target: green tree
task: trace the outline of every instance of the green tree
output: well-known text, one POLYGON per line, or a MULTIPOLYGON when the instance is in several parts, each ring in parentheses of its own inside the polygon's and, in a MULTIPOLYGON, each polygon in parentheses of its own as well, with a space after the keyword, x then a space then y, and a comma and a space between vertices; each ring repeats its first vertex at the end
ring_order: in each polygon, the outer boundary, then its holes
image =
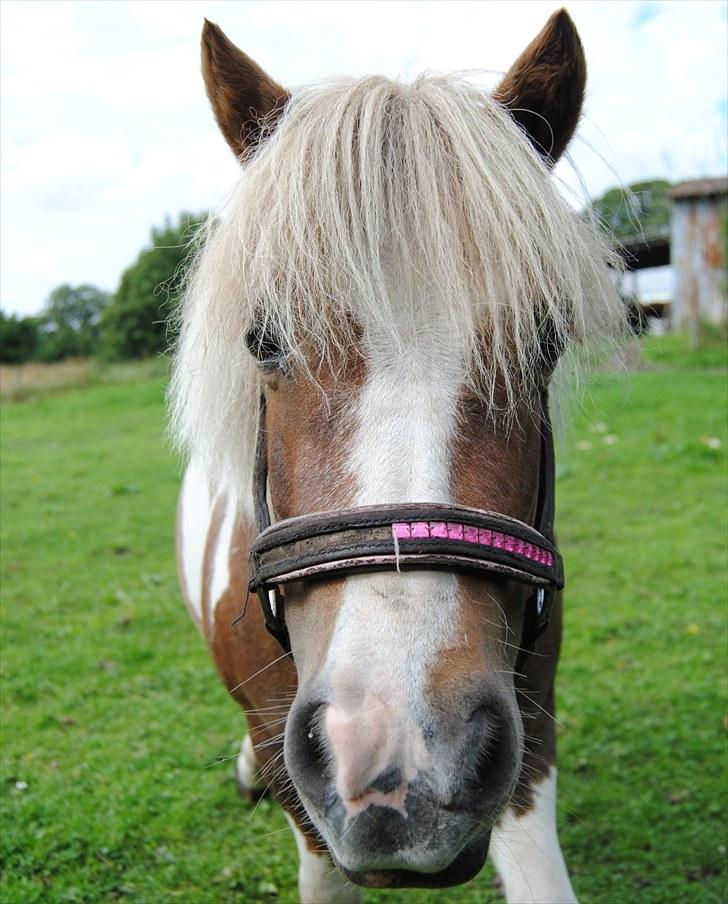
POLYGON ((667 193, 672 183, 659 179, 633 183, 627 189, 613 188, 591 203, 591 211, 602 228, 611 235, 620 240, 624 240, 643 236, 648 238, 668 234, 670 229, 671 203, 667 193))
POLYGON ((15 315, 8 315, 0 309, 0 363, 7 363, 11 364, 22 363, 34 357, 39 341, 37 319, 32 317, 19 318, 15 315))
POLYGON ((198 226, 204 221, 206 215, 182 213, 174 225, 168 218, 162 227, 152 229, 150 245, 142 250, 134 263, 122 275, 119 286, 103 318, 102 325, 104 349, 112 358, 138 358, 164 351, 169 345, 167 322, 174 309, 184 276, 185 264, 190 256, 190 243, 198 226))
POLYGON ((100 323, 104 312, 110 303, 111 295, 92 285, 84 284, 75 287, 64 283, 52 291, 38 320, 39 341, 36 356, 47 362, 73 356, 89 356, 98 349, 100 334, 100 323))

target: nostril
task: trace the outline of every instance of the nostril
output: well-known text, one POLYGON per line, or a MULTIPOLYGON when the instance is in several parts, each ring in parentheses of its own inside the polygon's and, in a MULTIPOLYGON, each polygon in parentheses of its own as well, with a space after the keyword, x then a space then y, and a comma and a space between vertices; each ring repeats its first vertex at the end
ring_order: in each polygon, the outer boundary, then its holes
POLYGON ((469 721, 473 735, 471 739, 472 744, 471 777, 482 788, 497 788, 503 776, 510 774, 516 753, 508 721, 498 706, 486 704, 474 710, 469 721))
POLYGON ((402 785, 403 781, 403 776, 399 767, 395 766, 391 766, 380 773, 369 785, 368 791, 378 791, 384 794, 388 794, 394 791, 402 785))
POLYGON ((469 723, 475 723, 480 724, 484 723, 490 711, 486 705, 481 705, 474 709, 466 721, 469 723))
POLYGON ((307 771, 311 770, 318 773, 323 771, 326 758, 326 749, 322 724, 322 714, 325 708, 325 703, 315 702, 304 706, 300 711, 296 712, 291 726, 290 749, 294 755, 295 765, 301 769, 307 771))
POLYGON ((321 720, 321 713, 323 708, 323 704, 318 704, 312 711, 309 717, 304 724, 304 729, 306 733, 306 745, 311 760, 318 762, 323 760, 325 756, 325 750, 321 720))
POLYGON ((331 779, 330 770, 331 757, 324 728, 324 720, 327 704, 319 699, 309 702, 294 703, 288 718, 285 735, 285 768, 294 785, 299 792, 303 791, 308 798, 322 800, 331 779))

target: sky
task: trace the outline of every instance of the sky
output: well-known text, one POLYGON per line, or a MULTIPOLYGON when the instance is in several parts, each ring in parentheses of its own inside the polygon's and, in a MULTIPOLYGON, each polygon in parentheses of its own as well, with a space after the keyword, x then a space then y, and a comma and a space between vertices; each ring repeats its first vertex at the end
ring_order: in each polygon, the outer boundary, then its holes
MULTIPOLYGON (((36 314, 55 285, 92 283, 110 292, 148 240, 151 228, 183 210, 198 211, 214 208, 234 183, 239 167, 216 128, 199 72, 199 38, 204 16, 214 21, 276 80, 289 88, 325 77, 377 73, 408 79, 423 71, 481 70, 480 83, 492 87, 561 2, 519 0, 441 0, 364 0, 284 0, 201 2, 194 0, 1 1, 0 12, 0 304, 7 313, 36 314)), ((575 207, 612 186, 649 178, 678 180, 726 173, 728 145, 728 3, 718 0, 578 0, 567 4, 584 44, 589 70, 584 117, 567 159, 558 164, 554 176, 575 207)))

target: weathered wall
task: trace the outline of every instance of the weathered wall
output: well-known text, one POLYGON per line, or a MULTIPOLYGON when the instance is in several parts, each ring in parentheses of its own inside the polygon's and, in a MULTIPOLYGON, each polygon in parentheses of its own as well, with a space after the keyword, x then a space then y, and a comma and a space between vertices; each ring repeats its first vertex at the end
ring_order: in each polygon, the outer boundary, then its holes
POLYGON ((722 267, 720 227, 720 204, 714 197, 676 199, 673 205, 671 258, 675 273, 675 292, 672 317, 675 326, 696 325, 701 319, 716 323, 723 322, 726 317, 726 301, 725 288, 726 270, 722 267))

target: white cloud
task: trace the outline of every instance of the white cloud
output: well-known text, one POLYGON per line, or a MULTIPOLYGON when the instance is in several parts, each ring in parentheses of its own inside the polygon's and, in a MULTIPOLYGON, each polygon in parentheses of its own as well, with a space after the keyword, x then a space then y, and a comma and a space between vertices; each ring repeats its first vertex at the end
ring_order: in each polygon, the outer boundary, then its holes
MULTIPOLYGON (((218 22, 231 38, 287 86, 333 75, 378 72, 409 77, 425 69, 488 69, 483 81, 491 86, 561 2, 541 2, 273 2, 38 2, 7 0, 0 5, 2 52, 2 189, 0 270, 2 307, 12 310, 35 312, 56 283, 93 281, 110 290, 146 240, 151 226, 180 210, 212 207, 236 177, 236 164, 215 129, 199 74, 199 37, 203 16, 218 22)), ((570 152, 590 194, 598 194, 611 184, 658 176, 680 179, 722 170, 726 164, 726 19, 722 2, 601 2, 571 2, 569 7, 584 41, 590 72, 586 117, 570 152)), ((583 199, 578 176, 563 162, 556 171, 566 190, 583 199)))

